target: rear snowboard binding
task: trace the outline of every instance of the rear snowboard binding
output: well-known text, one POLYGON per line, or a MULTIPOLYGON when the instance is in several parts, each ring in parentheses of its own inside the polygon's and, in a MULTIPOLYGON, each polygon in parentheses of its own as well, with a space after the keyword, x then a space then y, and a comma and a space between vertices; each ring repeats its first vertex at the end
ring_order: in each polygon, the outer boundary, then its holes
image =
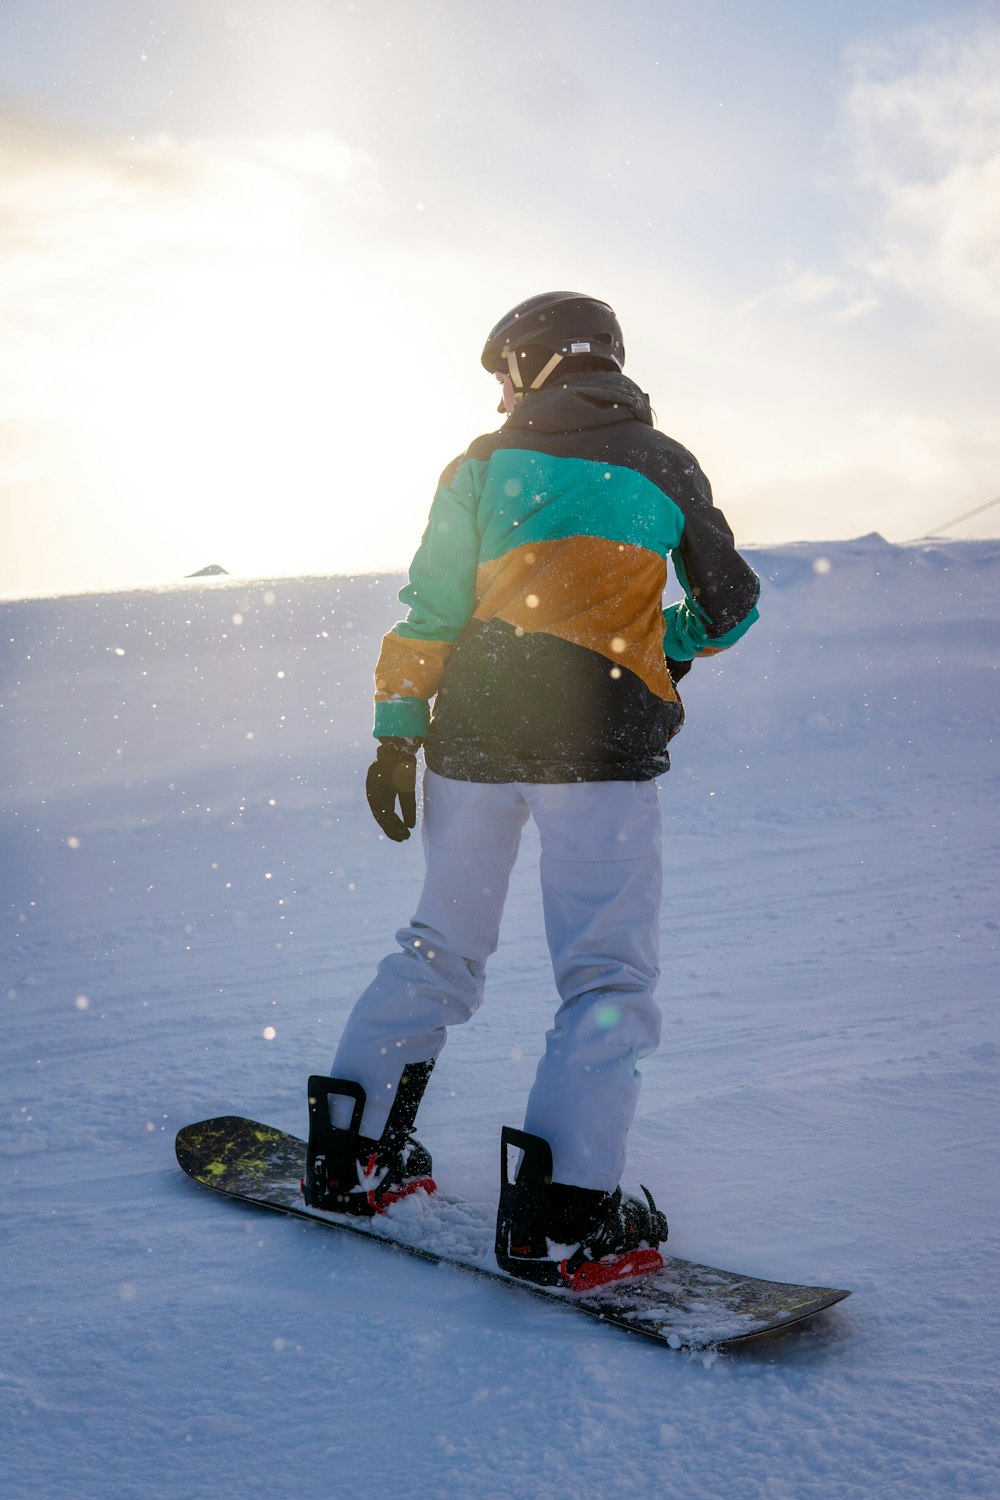
POLYGON ((668 1236, 668 1223, 646 1188, 642 1189, 647 1201, 623 1196, 619 1187, 610 1194, 552 1182, 552 1150, 543 1138, 505 1127, 502 1132, 500 1201, 497 1220, 496 1257, 500 1269, 520 1279, 582 1292, 663 1269, 664 1261, 657 1248, 668 1236), (522 1155, 516 1170, 513 1160, 518 1150, 522 1155))
POLYGON ((310 1124, 305 1173, 301 1186, 304 1199, 310 1207, 359 1217, 373 1217, 416 1191, 435 1193, 430 1152, 409 1133, 433 1063, 405 1067, 383 1134, 377 1142, 358 1134, 366 1100, 365 1089, 357 1083, 315 1075, 307 1082, 310 1124), (333 1126, 330 1115, 330 1098, 338 1096, 354 1100, 350 1123, 345 1129, 333 1126))

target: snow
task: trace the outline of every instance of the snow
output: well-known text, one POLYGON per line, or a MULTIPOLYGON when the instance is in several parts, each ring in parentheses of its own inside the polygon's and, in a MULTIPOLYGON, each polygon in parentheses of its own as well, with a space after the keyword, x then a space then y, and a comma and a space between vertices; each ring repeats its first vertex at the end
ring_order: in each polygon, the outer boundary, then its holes
MULTIPOLYGON (((397 617, 395 578, 204 579, 171 589, 2 604, 3 884, 0 1439, 5 1497, 148 1497, 465 1496, 560 1500, 585 1496, 823 1497, 995 1496, 999 1491, 997 1343, 998 775, 1000 542, 892 545, 869 538, 753 551, 764 581, 761 622, 732 653, 697 665, 683 683, 689 718, 661 787, 667 834, 662 1050, 646 1064, 626 1187, 645 1181, 669 1212, 673 1252, 760 1276, 852 1287, 854 1297, 780 1342, 721 1356, 675 1354, 523 1296, 297 1221, 247 1210, 192 1185, 174 1164, 173 1133, 185 1122, 236 1111, 304 1133, 306 1075, 327 1070, 343 1017, 413 905, 422 869, 418 839, 400 847, 380 838, 364 803, 372 673, 379 636, 397 617)), ((495 1202, 501 1125, 518 1124, 553 999, 527 836, 483 1010, 445 1048, 420 1117, 442 1184, 480 1204, 495 1202)))

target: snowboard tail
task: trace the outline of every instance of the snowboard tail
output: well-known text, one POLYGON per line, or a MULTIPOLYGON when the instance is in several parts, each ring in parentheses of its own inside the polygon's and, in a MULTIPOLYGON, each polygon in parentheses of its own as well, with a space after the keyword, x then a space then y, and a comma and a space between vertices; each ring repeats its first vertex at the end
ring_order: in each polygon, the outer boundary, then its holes
POLYGON ((272 1127, 233 1115, 185 1126, 175 1138, 179 1166, 194 1180, 238 1201, 305 1219, 380 1243, 396 1251, 559 1302, 573 1310, 677 1349, 728 1348, 787 1329, 825 1310, 849 1295, 847 1290, 768 1281, 663 1255, 661 1268, 644 1277, 613 1282, 594 1291, 574 1292, 518 1280, 497 1268, 494 1252, 495 1217, 491 1209, 444 1193, 410 1195, 373 1219, 357 1219, 306 1206, 301 1190, 306 1160, 306 1142, 272 1127))

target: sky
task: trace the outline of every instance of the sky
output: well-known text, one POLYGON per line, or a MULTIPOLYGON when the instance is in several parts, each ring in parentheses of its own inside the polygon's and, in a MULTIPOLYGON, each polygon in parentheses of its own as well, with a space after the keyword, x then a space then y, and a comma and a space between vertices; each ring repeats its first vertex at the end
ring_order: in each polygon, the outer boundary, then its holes
MULTIPOLYGON (((547 288, 579 289, 613 303, 624 327, 628 372, 651 397, 660 426, 695 452, 742 544, 881 534, 893 542, 917 538, 1000 496, 1000 3, 900 0, 553 0, 544 4, 412 0, 227 3, 217 0, 1 0, 0 26, 0 593, 9 596, 170 583, 212 562, 247 576, 402 570, 419 540, 440 470, 478 434, 497 427, 495 382, 478 365, 484 334, 510 305, 547 288)), ((1000 505, 947 530, 951 536, 997 535, 1000 505)))

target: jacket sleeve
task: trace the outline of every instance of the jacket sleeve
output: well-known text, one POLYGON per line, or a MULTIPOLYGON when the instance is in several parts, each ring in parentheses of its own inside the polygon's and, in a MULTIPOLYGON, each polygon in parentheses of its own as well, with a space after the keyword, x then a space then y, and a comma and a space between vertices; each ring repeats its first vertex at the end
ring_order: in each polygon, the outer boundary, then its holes
POLYGON ((757 604, 760 586, 758 577, 736 550, 733 534, 722 512, 714 505, 709 481, 692 459, 681 504, 685 519, 680 540, 670 556, 685 598, 665 610, 664 654, 669 658, 681 661, 727 649, 743 636, 758 617, 757 604))
POLYGON ((410 568, 408 583, 398 596, 409 612, 384 638, 375 673, 375 736, 426 736, 429 726, 429 700, 436 694, 446 660, 473 613, 480 540, 477 524, 480 472, 485 466, 463 457, 449 465, 439 482, 424 535, 410 568))

